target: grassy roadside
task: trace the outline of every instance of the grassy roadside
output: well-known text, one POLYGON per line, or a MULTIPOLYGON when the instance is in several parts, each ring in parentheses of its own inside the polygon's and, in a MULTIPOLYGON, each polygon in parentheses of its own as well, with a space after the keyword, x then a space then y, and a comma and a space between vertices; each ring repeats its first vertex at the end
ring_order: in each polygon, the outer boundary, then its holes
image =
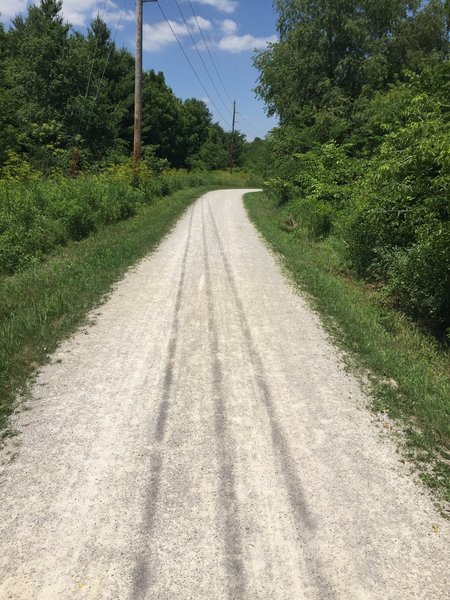
POLYGON ((75 330, 89 310, 98 303, 130 266, 149 252, 171 228, 190 203, 204 193, 218 186, 209 186, 180 190, 167 197, 156 199, 152 204, 140 207, 138 214, 131 218, 102 228, 97 232, 79 242, 71 242, 67 246, 59 248, 43 262, 13 275, 0 277, 0 429, 5 427, 17 393, 25 391, 27 380, 37 366, 45 362, 60 340, 75 330))
POLYGON ((386 412, 391 418, 396 419, 403 434, 405 458, 418 468, 421 478, 435 491, 438 498, 450 502, 450 376, 449 353, 399 314, 384 307, 367 287, 352 279, 341 265, 333 238, 320 242, 311 242, 301 227, 290 230, 285 224, 288 217, 287 210, 279 206, 264 193, 246 194, 245 203, 249 216, 272 247, 283 256, 283 262, 295 281, 311 298, 313 306, 319 310, 325 324, 341 348, 347 351, 353 368, 369 376, 374 410, 386 412))
POLYGON ((59 247, 74 241, 79 241, 93 234, 101 228, 127 219, 136 214, 140 207, 151 204, 158 198, 167 196, 179 190, 203 186, 246 187, 255 177, 243 172, 230 173, 221 171, 208 172, 173 170, 155 174, 145 165, 141 166, 139 188, 130 185, 133 177, 132 165, 126 163, 108 168, 97 174, 83 174, 73 178, 44 178, 19 181, 0 180, 0 277, 10 275, 33 267, 44 260, 59 247))

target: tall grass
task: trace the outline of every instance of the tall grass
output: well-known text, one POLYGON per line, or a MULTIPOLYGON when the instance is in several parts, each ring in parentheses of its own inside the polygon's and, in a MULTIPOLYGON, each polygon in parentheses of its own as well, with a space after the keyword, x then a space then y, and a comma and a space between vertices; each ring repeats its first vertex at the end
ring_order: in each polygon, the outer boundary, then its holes
POLYGON ((83 177, 73 180, 31 182, 1 187, 2 225, 0 237, 3 241, 2 268, 0 275, 0 429, 5 426, 18 392, 25 391, 28 379, 36 367, 43 363, 62 338, 74 331, 89 310, 99 302, 129 267, 152 249, 169 230, 191 201, 210 189, 225 187, 247 187, 252 185, 245 175, 230 175, 226 173, 170 173, 143 181, 139 190, 134 190, 120 172, 115 171, 98 177, 83 177))
POLYGON ((139 208, 149 204, 180 189, 206 185, 245 185, 248 178, 244 175, 232 175, 223 172, 203 173, 190 173, 182 171, 169 171, 156 176, 143 166, 141 174, 141 184, 139 188, 131 187, 132 174, 128 165, 122 165, 105 171, 99 175, 81 176, 75 179, 35 180, 24 182, 0 182, 0 274, 11 274, 38 263, 56 248, 71 241, 79 241, 104 226, 124 220, 136 214, 139 208))

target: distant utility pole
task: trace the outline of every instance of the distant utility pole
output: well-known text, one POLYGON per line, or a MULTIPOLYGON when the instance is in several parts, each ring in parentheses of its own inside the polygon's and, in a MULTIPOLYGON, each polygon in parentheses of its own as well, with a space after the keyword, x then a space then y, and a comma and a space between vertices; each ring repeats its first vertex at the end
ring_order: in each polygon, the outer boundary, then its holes
POLYGON ((136 37, 135 60, 135 98, 134 121, 134 148, 133 155, 134 185, 139 185, 139 167, 142 125, 142 49, 143 27, 143 2, 156 2, 159 0, 136 0, 136 37))
POLYGON ((233 171, 234 163, 234 153, 235 131, 236 109, 236 101, 234 101, 233 104, 233 112, 232 127, 232 131, 230 147, 230 154, 229 159, 230 169, 230 173, 234 172, 233 171))

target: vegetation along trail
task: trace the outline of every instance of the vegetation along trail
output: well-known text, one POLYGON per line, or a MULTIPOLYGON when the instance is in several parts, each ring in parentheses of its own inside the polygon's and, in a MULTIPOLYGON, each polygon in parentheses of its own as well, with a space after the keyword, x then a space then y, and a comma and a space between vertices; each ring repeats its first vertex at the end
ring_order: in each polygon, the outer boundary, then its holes
POLYGON ((28 406, 12 422, 20 434, 9 440, 9 459, 3 456, 0 499, 0 598, 29 599, 274 599, 448 599, 450 552, 450 524, 439 516, 428 495, 406 474, 393 444, 379 434, 357 381, 348 374, 315 315, 287 281, 272 255, 264 246, 244 210, 241 191, 215 191, 197 200, 158 249, 127 273, 105 305, 95 311, 96 323, 65 341, 37 377, 28 406))

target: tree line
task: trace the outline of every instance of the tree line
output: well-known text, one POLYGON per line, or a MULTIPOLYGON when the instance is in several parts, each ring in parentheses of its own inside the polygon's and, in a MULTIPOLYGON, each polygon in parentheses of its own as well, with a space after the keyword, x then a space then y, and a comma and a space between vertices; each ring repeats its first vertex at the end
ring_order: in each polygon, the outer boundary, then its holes
POLYGON ((265 101, 269 115, 278 115, 279 123, 264 142, 258 140, 246 151, 265 177, 271 194, 291 212, 293 218, 313 240, 325 240, 339 249, 343 269, 368 282, 382 302, 387 302, 439 333, 450 327, 450 74, 449 51, 450 1, 440 0, 276 0, 274 4, 278 17, 279 42, 256 54, 254 61, 260 73, 256 92, 265 101))
MULTIPOLYGON (((26 15, 14 17, 7 31, 0 23, 0 175, 6 178, 33 172, 50 175, 56 172, 68 173, 72 170, 89 170, 122 160, 130 155, 132 149, 134 88, 134 58, 127 49, 117 47, 111 31, 99 16, 92 21, 85 35, 73 29, 61 16, 62 0, 41 0, 40 5, 29 5, 26 15)), ((205 102, 195 99, 178 99, 166 82, 163 74, 151 70, 143 74, 143 113, 142 136, 144 158, 157 169, 166 166, 177 168, 220 169, 228 165, 231 134, 214 121, 205 102)), ((244 136, 237 132, 235 139, 235 163, 240 165, 244 136)))

